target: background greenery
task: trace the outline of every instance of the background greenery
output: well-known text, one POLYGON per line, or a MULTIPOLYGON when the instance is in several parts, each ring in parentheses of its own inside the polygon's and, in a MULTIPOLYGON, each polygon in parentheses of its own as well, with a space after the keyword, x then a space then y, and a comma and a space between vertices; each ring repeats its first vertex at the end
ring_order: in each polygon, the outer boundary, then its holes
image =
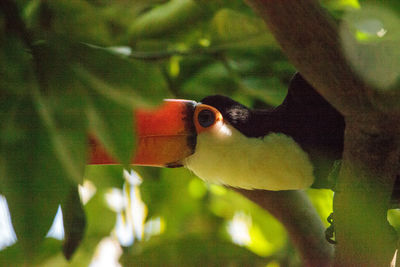
MULTIPOLYGON (((143 182, 123 176, 123 166, 85 166, 87 149, 87 133, 95 133, 110 152, 124 164, 128 163, 135 145, 132 110, 136 107, 157 105, 163 98, 185 98, 199 101, 202 97, 216 93, 227 95, 244 104, 257 108, 277 106, 285 96, 288 82, 295 71, 282 52, 264 24, 243 1, 223 0, 136 0, 52 0, 10 1, 1 2, 0 31, 0 193, 7 199, 16 236, 0 235, 0 265, 81 266, 110 261, 101 257, 101 244, 124 265, 163 266, 298 266, 299 260, 282 227, 271 215, 236 193, 219 186, 205 184, 185 169, 155 169, 134 167, 143 182), (60 204, 63 214, 64 238, 46 237, 60 204), (82 184, 81 191, 92 192, 92 196, 80 208, 77 184, 82 184), (232 231, 243 235, 232 235, 232 231)), ((399 3, 387 1, 378 8, 382 13, 370 11, 373 1, 330 0, 320 2, 336 19, 347 18, 359 42, 383 44, 390 49, 393 39, 377 37, 380 23, 386 28, 398 22, 399 3), (361 23, 363 16, 369 19, 373 13, 379 23, 361 23)), ((308 192, 323 221, 330 214, 332 207, 332 191, 312 189, 308 192)), ((398 212, 391 211, 390 223, 399 226, 398 212)), ((393 80, 398 79, 398 70, 387 76, 393 80)), ((374 70, 365 70, 367 75, 374 70)))

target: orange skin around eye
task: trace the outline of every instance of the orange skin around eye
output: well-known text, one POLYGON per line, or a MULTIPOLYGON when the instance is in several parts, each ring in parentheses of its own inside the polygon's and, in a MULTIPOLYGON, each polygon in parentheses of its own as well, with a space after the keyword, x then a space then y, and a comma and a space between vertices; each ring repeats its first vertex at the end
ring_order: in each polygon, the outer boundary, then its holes
POLYGON ((193 119, 196 130, 196 131, 199 135, 200 133, 208 130, 212 127, 218 122, 223 120, 222 114, 215 108, 211 106, 203 104, 198 104, 194 112, 194 116, 193 119), (204 110, 209 110, 213 112, 215 116, 215 120, 213 124, 212 125, 208 127, 204 127, 199 124, 198 120, 198 116, 201 111, 203 111, 204 110))

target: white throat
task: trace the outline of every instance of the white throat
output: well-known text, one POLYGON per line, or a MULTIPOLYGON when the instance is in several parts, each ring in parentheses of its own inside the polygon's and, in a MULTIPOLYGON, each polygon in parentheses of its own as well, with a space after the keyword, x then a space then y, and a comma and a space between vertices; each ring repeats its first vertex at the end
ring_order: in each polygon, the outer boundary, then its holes
POLYGON ((209 182, 228 185, 234 187, 249 189, 282 190, 291 190, 308 188, 313 182, 314 178, 312 165, 307 155, 295 141, 290 137, 280 133, 272 133, 262 138, 249 138, 245 136, 233 127, 223 122, 218 122, 213 128, 198 135, 195 153, 184 160, 184 165, 202 179, 209 182))

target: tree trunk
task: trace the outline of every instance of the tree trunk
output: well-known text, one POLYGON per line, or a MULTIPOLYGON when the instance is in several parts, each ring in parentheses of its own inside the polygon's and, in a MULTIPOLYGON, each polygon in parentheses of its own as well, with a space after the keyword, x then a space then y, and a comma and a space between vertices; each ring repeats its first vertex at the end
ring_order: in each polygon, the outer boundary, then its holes
POLYGON ((400 152, 400 112, 397 106, 389 104, 400 100, 393 99, 390 93, 372 87, 359 79, 350 66, 342 53, 338 28, 336 24, 319 5, 318 1, 310 0, 246 0, 261 17, 262 17, 290 60, 307 81, 329 102, 344 115, 346 122, 345 143, 342 166, 337 183, 337 191, 334 200, 334 220, 337 242, 334 266, 389 266, 396 248, 396 234, 387 221, 387 210, 399 166, 400 152))

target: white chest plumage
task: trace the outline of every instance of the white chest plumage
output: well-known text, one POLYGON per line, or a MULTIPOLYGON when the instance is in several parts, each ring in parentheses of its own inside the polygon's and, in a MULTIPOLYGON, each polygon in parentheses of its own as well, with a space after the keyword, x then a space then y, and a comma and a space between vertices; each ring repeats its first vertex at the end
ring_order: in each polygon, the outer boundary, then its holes
POLYGON ((262 138, 249 138, 245 136, 233 127, 223 122, 219 122, 219 125, 215 125, 210 131, 200 133, 197 137, 196 150, 194 154, 185 159, 184 165, 199 177, 208 182, 228 185, 234 187, 249 189, 282 190, 288 190, 303 189, 309 187, 313 182, 314 178, 312 165, 307 155, 293 139, 283 134, 277 133, 272 133, 262 138))

